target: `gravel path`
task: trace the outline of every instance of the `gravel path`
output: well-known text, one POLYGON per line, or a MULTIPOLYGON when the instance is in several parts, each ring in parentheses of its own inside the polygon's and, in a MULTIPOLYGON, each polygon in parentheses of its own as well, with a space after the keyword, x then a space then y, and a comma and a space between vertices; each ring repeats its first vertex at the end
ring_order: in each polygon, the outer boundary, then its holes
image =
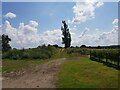
POLYGON ((35 66, 36 67, 32 67, 27 70, 26 71, 23 75, 17 77, 17 76, 10 78, 9 79, 5 78, 2 83, 2 87, 5 88, 56 88, 55 83, 56 85, 57 75, 57 74, 59 70, 62 63, 64 63, 65 60, 75 59, 79 59, 84 57, 72 57, 70 58, 63 58, 49 61, 43 64, 35 66))

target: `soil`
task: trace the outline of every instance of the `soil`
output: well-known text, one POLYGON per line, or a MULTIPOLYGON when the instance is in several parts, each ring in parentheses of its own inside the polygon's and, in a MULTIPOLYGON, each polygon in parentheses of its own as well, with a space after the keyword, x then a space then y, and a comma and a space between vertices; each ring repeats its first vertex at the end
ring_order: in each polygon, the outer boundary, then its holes
POLYGON ((76 60, 84 57, 72 57, 70 58, 63 58, 49 61, 43 64, 39 65, 33 66, 30 68, 25 69, 15 73, 16 72, 11 72, 7 74, 5 75, 7 76, 3 76, 2 87, 5 88, 56 88, 56 82, 58 78, 57 77, 58 72, 62 64, 66 60, 76 59, 76 60))

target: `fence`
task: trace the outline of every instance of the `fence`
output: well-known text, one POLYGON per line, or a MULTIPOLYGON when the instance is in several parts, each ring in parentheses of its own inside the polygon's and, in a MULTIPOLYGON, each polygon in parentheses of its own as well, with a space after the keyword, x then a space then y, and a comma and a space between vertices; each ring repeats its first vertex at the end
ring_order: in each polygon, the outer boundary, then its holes
POLYGON ((108 66, 109 66, 113 67, 117 69, 120 69, 120 51, 111 52, 103 51, 90 51, 90 58, 91 60, 100 62, 106 64, 108 66))

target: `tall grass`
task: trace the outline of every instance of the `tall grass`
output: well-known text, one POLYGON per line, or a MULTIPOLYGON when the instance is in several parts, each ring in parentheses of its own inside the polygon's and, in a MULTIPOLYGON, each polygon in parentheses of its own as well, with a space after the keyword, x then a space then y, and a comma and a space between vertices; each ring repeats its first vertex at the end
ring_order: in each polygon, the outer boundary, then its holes
POLYGON ((10 59, 16 60, 20 59, 18 60, 23 59, 21 60, 26 59, 47 59, 52 57, 57 51, 58 50, 54 47, 50 46, 51 47, 43 47, 28 49, 20 49, 22 50, 14 49, 4 53, 3 52, 2 59, 10 59))

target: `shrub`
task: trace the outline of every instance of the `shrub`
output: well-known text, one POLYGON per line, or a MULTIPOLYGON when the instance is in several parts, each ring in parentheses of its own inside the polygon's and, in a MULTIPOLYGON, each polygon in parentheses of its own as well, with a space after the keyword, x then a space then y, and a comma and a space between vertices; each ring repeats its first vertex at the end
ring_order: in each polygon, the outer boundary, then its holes
POLYGON ((42 46, 38 48, 26 49, 20 49, 22 50, 14 49, 7 52, 3 53, 3 55, 2 59, 15 59, 13 60, 22 59, 47 59, 53 56, 56 52, 56 48, 51 46, 47 47, 46 46, 42 46))
POLYGON ((118 50, 116 49, 109 49, 111 50, 108 49, 106 50, 96 50, 91 52, 91 57, 102 59, 106 59, 106 58, 110 60, 112 63, 112 61, 117 62, 118 62, 119 59, 120 61, 120 54, 118 50))

